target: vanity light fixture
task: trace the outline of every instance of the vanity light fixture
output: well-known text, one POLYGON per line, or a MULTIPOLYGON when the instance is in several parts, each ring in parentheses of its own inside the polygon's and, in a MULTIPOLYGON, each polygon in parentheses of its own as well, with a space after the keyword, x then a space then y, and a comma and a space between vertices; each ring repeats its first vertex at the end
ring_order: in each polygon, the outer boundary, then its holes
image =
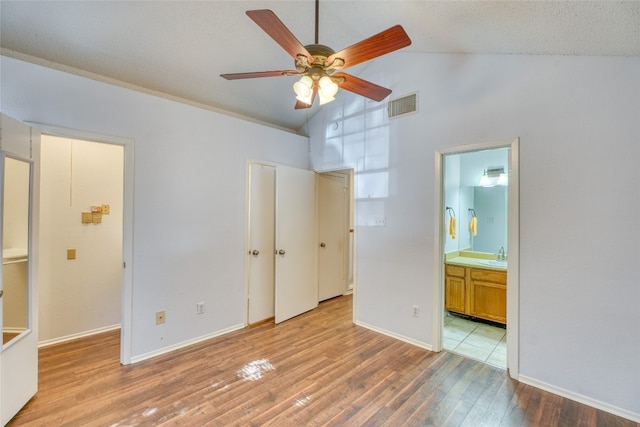
POLYGON ((493 187, 497 185, 504 186, 508 186, 508 176, 504 172, 504 167, 498 168, 492 168, 485 170, 483 174, 480 179, 479 185, 482 187, 493 187))

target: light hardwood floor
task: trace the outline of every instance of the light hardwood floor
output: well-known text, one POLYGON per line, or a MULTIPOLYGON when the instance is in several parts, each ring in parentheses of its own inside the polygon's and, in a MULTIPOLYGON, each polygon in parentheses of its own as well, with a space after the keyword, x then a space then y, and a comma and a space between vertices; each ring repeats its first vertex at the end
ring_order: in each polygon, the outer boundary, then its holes
POLYGON ((39 391, 9 426, 254 426, 414 426, 421 425, 444 426, 640 426, 632 422, 511 380, 503 370, 447 352, 433 353, 354 325, 351 320, 352 297, 341 297, 323 303, 315 310, 278 325, 265 323, 238 331, 133 365, 119 365, 119 332, 115 331, 41 349, 39 391))

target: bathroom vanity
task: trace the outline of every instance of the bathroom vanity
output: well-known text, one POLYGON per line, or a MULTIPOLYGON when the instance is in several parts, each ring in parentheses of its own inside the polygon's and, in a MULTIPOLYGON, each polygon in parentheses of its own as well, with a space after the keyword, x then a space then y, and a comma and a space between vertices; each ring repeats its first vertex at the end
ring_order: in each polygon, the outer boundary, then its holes
POLYGON ((496 322, 506 324, 507 261, 495 261, 495 255, 475 252, 460 251, 445 256, 445 310, 496 322))

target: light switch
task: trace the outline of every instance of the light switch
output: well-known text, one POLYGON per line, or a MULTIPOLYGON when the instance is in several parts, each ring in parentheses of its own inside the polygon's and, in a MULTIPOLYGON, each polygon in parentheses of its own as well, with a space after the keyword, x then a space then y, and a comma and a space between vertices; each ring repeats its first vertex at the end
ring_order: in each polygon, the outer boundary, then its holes
POLYGON ((101 223, 102 219, 102 213, 100 212, 92 212, 92 223, 97 224, 101 223))
POLYGON ((93 216, 92 212, 82 212, 82 223, 85 224, 92 223, 93 221, 93 216))
POLYGON ((76 249, 67 249, 67 260, 72 260, 76 259, 76 249))

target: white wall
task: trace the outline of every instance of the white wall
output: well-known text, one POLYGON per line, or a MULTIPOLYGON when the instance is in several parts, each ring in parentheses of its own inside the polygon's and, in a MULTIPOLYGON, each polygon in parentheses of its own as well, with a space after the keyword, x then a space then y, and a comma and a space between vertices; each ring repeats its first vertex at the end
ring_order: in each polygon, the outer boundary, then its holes
POLYGON ((121 316, 123 185, 123 146, 68 139, 44 135, 41 142, 41 171, 40 238, 41 249, 40 312, 39 342, 52 342, 119 325, 121 316), (90 212, 92 206, 98 206, 104 204, 110 205, 110 214, 102 216, 101 224, 82 224, 81 219, 82 212, 90 212), (76 260, 67 260, 67 249, 76 249, 76 260))
POLYGON ((133 330, 132 357, 139 357, 243 324, 245 320, 246 169, 248 159, 270 161, 304 168, 308 167, 308 143, 306 138, 224 115, 16 60, 2 56, 1 61, 2 112, 17 119, 133 139, 135 152, 133 264, 133 330), (155 312, 159 310, 166 310, 166 324, 155 326, 155 312), (196 302, 206 303, 206 313, 196 315, 196 302))
MULTIPOLYGON (((429 345, 433 342, 433 308, 434 210, 434 151, 466 144, 520 138, 520 378, 595 402, 631 418, 640 419, 640 275, 639 260, 640 216, 640 58, 491 55, 425 55, 398 53, 371 62, 360 76, 394 89, 393 98, 419 90, 419 113, 389 121, 391 186, 394 190, 385 201, 387 226, 357 228, 357 321, 429 345), (421 318, 412 317, 412 305, 422 306, 421 318)), ((312 165, 318 170, 327 166, 323 156, 326 125, 348 110, 362 108, 363 102, 342 90, 335 101, 315 116, 311 122, 312 165)), ((356 158, 343 159, 344 164, 358 163, 356 158)))

